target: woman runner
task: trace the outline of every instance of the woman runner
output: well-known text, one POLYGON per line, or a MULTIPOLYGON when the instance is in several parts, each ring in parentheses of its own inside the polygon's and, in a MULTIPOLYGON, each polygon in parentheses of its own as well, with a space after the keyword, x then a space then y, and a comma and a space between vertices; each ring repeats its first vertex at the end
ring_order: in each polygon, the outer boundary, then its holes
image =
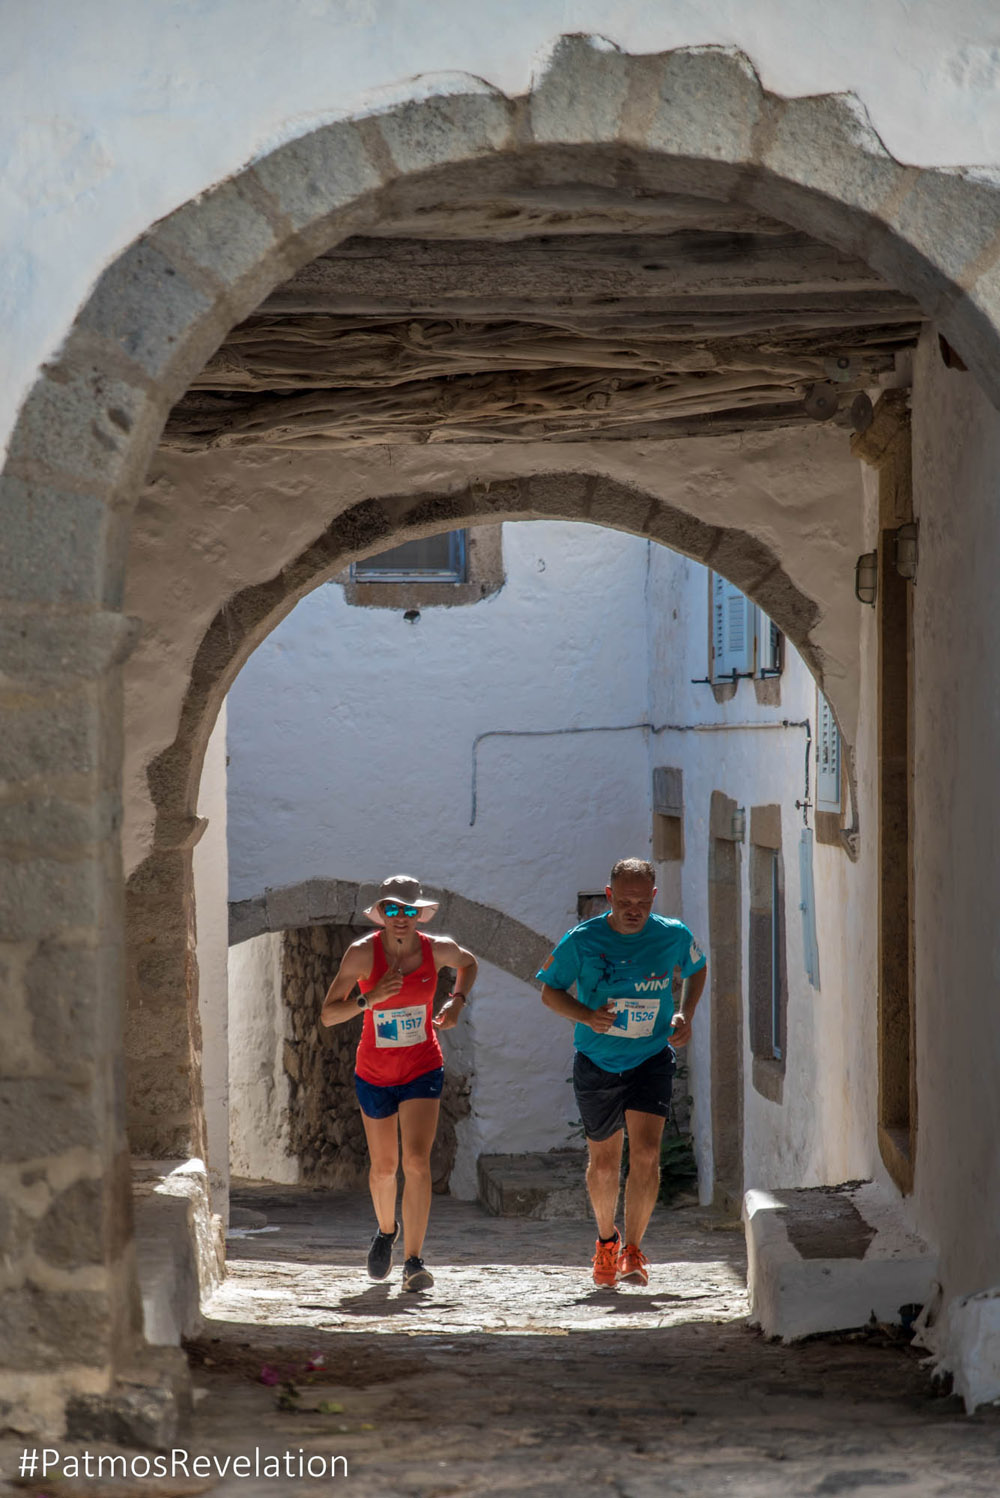
POLYGON ((386 879, 365 915, 381 929, 355 942, 346 952, 321 1008, 321 1022, 327 1026, 343 1023, 363 1011, 363 1028, 356 1059, 355 1083, 370 1155, 369 1185, 378 1225, 366 1262, 371 1279, 382 1280, 389 1275, 399 1224, 396 1218, 396 1194, 401 1136, 404 1185, 401 1210, 405 1253, 402 1288, 414 1292, 434 1285, 421 1257, 431 1201, 430 1154, 436 1132, 443 1081, 443 1056, 436 1031, 456 1025, 478 971, 475 957, 448 937, 429 936, 416 929, 435 915, 439 903, 425 899, 418 880, 403 874, 386 879), (432 1013, 438 973, 442 967, 457 969, 457 984, 436 1016, 432 1013))

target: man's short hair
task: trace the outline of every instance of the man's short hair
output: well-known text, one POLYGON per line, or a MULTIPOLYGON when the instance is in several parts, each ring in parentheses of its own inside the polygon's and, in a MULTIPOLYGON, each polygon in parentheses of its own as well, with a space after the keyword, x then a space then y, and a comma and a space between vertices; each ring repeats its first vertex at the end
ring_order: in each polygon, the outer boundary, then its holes
POLYGON ((656 876, 653 864, 647 860, 636 857, 628 857, 617 861, 612 868, 609 881, 609 885, 613 884, 616 878, 623 876, 642 877, 655 885, 656 876))

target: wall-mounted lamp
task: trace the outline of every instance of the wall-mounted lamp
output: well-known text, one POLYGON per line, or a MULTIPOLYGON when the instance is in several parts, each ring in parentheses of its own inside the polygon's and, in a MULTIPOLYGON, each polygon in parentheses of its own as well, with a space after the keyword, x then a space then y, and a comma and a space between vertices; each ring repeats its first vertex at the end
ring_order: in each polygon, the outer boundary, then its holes
POLYGON ((857 599, 863 603, 874 606, 877 594, 878 558, 877 550, 860 555, 856 563, 855 584, 855 591, 857 599))
POLYGON ((737 807, 732 814, 731 827, 732 840, 741 843, 745 840, 746 830, 746 811, 745 807, 737 807))
POLYGON ((910 522, 899 527, 895 533, 895 552, 894 565, 900 576, 909 581, 915 581, 918 557, 918 526, 916 522, 910 522))

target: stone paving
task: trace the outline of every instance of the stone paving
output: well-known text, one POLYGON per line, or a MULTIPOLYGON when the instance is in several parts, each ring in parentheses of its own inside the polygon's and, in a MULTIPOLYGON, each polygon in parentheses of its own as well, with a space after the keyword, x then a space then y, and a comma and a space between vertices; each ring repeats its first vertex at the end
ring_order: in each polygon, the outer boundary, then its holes
MULTIPOLYGON (((995 1495, 1000 1487, 1000 1412, 990 1409, 966 1418, 957 1400, 936 1392, 916 1353, 884 1336, 821 1338, 791 1347, 770 1344, 746 1326, 743 1233, 734 1222, 698 1207, 656 1212, 646 1246, 653 1264, 649 1287, 596 1290, 588 1275, 593 1232, 588 1222, 493 1218, 475 1204, 435 1198, 425 1259, 436 1275, 435 1289, 416 1295, 401 1292, 399 1262, 384 1285, 368 1282, 363 1265, 373 1222, 366 1198, 269 1186, 239 1193, 239 1204, 266 1213, 267 1227, 230 1238, 228 1278, 210 1304, 203 1336, 190 1349, 196 1388, 194 1426, 183 1443, 191 1453, 265 1454, 346 1459, 348 1474, 324 1482, 360 1498, 477 1498, 485 1494, 548 1498, 661 1498, 667 1495, 801 1498, 805 1495, 995 1495)), ((220 1498, 254 1498, 318 1490, 308 1477, 133 1482, 129 1485, 63 1480, 56 1486, 19 1489, 56 1498, 164 1498, 210 1491, 220 1498)))

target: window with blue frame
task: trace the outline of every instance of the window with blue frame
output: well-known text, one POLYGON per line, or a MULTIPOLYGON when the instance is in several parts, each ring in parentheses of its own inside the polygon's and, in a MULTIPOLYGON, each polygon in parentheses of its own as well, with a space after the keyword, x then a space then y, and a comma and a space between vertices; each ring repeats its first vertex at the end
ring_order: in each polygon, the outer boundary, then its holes
POLYGON ((464 583, 467 579, 467 560, 466 531, 462 529, 404 543, 351 565, 351 576, 354 581, 368 583, 378 582, 397 583, 415 582, 464 583))

